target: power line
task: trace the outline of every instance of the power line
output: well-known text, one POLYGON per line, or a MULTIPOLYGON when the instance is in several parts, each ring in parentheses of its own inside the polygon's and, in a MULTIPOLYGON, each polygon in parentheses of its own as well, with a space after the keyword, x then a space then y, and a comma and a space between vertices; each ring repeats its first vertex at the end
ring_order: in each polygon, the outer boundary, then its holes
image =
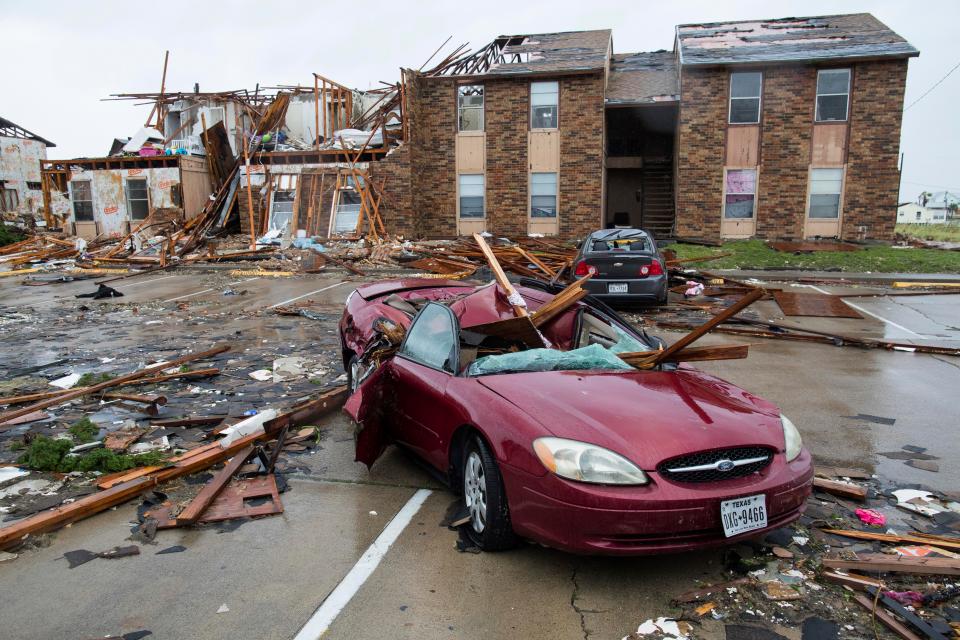
POLYGON ((923 94, 904 109, 904 111, 908 110, 915 105, 934 90, 938 86, 952 74, 956 69, 960 68, 960 61, 955 66, 948 71, 945 75, 932 86, 923 94))

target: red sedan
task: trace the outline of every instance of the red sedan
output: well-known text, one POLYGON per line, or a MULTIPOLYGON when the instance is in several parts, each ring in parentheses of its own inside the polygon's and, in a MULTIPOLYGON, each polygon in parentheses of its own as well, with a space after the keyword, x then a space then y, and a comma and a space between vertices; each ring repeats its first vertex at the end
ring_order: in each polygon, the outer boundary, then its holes
MULTIPOLYGON (((406 447, 437 470, 463 498, 471 516, 467 531, 483 550, 510 548, 521 538, 576 553, 639 555, 719 546, 787 525, 801 515, 812 486, 812 461, 795 426, 772 403, 685 364, 664 364, 652 370, 637 370, 615 356, 617 352, 656 349, 662 342, 629 326, 604 304, 587 297, 534 332, 502 330, 514 313, 503 291, 494 284, 479 287, 460 281, 413 279, 363 285, 349 296, 340 325, 343 358, 353 392, 345 409, 359 424, 356 458, 370 466, 391 442, 406 447), (401 346, 391 348, 388 334, 400 327, 406 330, 401 346)), ((558 290, 530 281, 517 289, 532 312, 549 301, 558 290)))

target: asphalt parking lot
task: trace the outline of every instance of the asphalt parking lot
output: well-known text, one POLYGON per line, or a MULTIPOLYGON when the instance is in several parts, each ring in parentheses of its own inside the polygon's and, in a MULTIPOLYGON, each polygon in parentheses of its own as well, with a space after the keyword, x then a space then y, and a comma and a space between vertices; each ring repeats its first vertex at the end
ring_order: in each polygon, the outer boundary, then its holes
MULTIPOLYGON (((150 631, 155 638, 288 638, 325 632, 324 638, 622 638, 645 620, 669 613, 671 596, 722 576, 721 551, 631 559, 583 558, 531 545, 497 554, 459 553, 456 534, 439 525, 453 496, 404 454, 392 449, 370 470, 353 461, 352 425, 341 415, 324 422, 320 450, 298 458, 298 469, 289 475, 283 515, 231 526, 163 531, 135 557, 94 561, 70 570, 62 554, 72 549, 104 549, 124 543, 137 507, 133 501, 55 533, 50 544, 0 564, 1 636, 13 638, 90 638, 150 631), (177 544, 186 548, 180 553, 156 554, 177 544)), ((864 469, 898 482, 919 483, 950 492, 958 487, 960 440, 951 436, 954 389, 960 382, 960 359, 896 351, 880 351, 752 338, 749 359, 706 363, 701 367, 774 402, 797 424, 818 463, 864 469), (876 454, 920 445, 939 458, 940 471, 934 474, 876 454), (861 414, 896 420, 888 425, 852 417, 861 414)), ((281 278, 224 272, 145 275, 115 284, 125 297, 82 304, 139 306, 138 320, 130 325, 128 340, 161 340, 187 317, 239 308, 264 312, 235 320, 247 339, 290 342, 290 334, 272 326, 270 308, 308 299, 334 314, 359 279, 328 275, 281 278), (226 288, 246 294, 223 295, 226 288)), ((960 345, 960 300, 953 296, 853 299, 865 319, 791 318, 793 324, 849 335, 952 346, 960 345)), ((29 288, 8 279, 0 282, 0 313, 69 314, 81 303, 73 295, 93 290, 90 281, 29 288)), ((303 320, 305 333, 336 331, 335 324, 303 320)), ((781 317, 774 302, 760 302, 754 308, 763 317, 781 317)), ((737 336, 710 335, 704 343, 745 342, 737 336)), ((701 635, 724 638, 721 624, 707 625, 701 635)), ((96 340, 96 327, 77 327, 84 340, 96 340)), ((800 638, 797 628, 779 628, 784 637, 800 638)), ((41 340, 20 347, 43 353, 41 340)), ((669 342, 683 333, 659 332, 669 342)), ((816 285, 824 291, 839 292, 841 287, 816 285)))

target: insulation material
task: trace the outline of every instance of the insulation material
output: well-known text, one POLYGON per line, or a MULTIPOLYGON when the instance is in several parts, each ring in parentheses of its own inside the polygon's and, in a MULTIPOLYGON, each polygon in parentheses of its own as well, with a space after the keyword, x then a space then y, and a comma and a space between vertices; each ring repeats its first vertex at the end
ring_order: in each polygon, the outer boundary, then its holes
POLYGON ((633 367, 622 360, 609 350, 599 345, 594 345, 564 352, 553 349, 532 349, 508 354, 486 356, 478 359, 469 366, 468 375, 477 376, 513 372, 536 372, 564 370, 633 370, 633 367))

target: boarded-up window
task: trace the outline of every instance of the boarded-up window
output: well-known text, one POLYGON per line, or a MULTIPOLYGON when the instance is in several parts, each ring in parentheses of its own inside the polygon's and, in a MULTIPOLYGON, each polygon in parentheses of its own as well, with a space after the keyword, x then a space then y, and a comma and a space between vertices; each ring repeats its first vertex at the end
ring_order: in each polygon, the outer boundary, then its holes
POLYGON ((70 194, 74 212, 74 217, 76 221, 94 221, 94 216, 91 185, 89 180, 83 181, 70 181, 70 194))
POLYGON ((463 85, 458 87, 457 95, 458 105, 458 125, 459 131, 483 131, 484 127, 484 85, 463 85))
POLYGON ((531 82, 531 129, 554 129, 558 127, 558 81, 549 81, 547 82, 531 82))
POLYGON ((843 177, 843 169, 811 169, 810 176, 809 217, 823 219, 835 219, 839 217, 843 177))
POLYGON ((762 85, 762 72, 738 72, 730 74, 730 91, 729 122, 735 124, 750 124, 759 122, 762 85))
POLYGON ((532 173, 530 178, 531 194, 531 217, 541 218, 552 218, 557 216, 557 173, 532 173))
POLYGON ((827 69, 818 71, 817 82, 816 115, 816 121, 820 122, 831 121, 845 121, 847 117, 849 97, 850 69, 827 69))
POLYGON ((460 212, 459 214, 461 218, 484 218, 484 174, 465 174, 459 176, 459 196, 460 212))
POLYGON ((756 190, 756 171, 749 169, 727 170, 726 176, 724 212, 724 217, 730 219, 749 219, 754 217, 756 190))
POLYGON ((143 220, 149 215, 149 202, 148 195, 147 180, 143 178, 130 178, 126 180, 126 193, 129 216, 131 220, 143 220))

